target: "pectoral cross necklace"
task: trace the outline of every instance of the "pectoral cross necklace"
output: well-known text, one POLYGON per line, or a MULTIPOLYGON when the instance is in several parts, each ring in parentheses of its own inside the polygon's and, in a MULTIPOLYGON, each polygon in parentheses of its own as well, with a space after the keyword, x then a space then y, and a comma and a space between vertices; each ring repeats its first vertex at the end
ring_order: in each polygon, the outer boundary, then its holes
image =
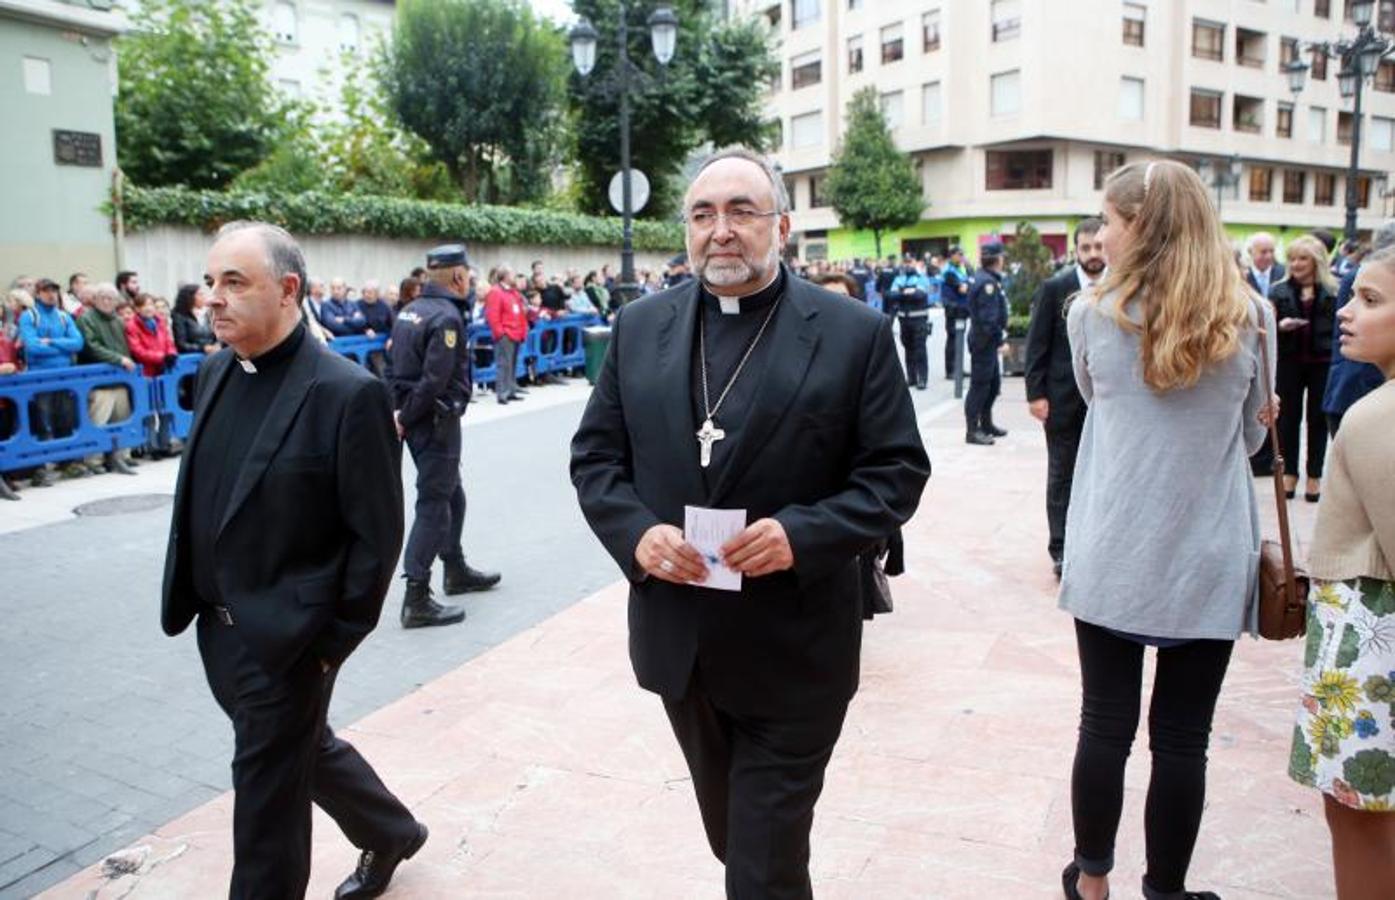
POLYGON ((727 436, 724 430, 716 426, 714 420, 721 406, 774 316, 781 298, 776 298, 760 327, 716 401, 715 405, 710 403, 705 338, 705 312, 699 309, 699 327, 701 378, 705 419, 696 434, 700 450, 700 465, 704 468, 710 467, 713 445, 727 436))

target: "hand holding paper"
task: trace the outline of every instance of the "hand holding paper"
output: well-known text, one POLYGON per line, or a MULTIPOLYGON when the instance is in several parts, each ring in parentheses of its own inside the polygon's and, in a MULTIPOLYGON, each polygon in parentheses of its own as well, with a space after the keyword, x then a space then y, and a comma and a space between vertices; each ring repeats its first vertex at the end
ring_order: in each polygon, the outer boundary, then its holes
POLYGON ((721 549, 722 559, 727 566, 747 576, 757 577, 791 569, 794 565, 793 551, 783 527, 777 519, 766 518, 757 521, 726 542, 721 549))
POLYGON ((746 519, 746 510, 724 510, 685 506, 684 539, 702 555, 708 567, 709 577, 704 581, 693 584, 717 590, 740 591, 742 582, 742 575, 725 564, 722 559, 722 547, 744 530, 746 519))

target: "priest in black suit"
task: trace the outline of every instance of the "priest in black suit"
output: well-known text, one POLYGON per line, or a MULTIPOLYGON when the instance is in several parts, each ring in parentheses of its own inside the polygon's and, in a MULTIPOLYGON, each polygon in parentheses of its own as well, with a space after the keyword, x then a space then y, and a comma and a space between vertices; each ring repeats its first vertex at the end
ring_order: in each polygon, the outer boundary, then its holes
POLYGON ((1102 222, 1097 217, 1081 220, 1074 233, 1075 264, 1061 271, 1041 285, 1033 299, 1025 355, 1025 382, 1030 411, 1045 427, 1048 462, 1047 490, 1048 550, 1056 576, 1060 578, 1065 544, 1065 527, 1077 454, 1087 408, 1076 384, 1066 326, 1066 304, 1082 288, 1102 278, 1106 265, 1100 233, 1102 222))
POLYGON ((691 771, 709 845, 725 866, 729 898, 809 898, 809 834, 823 776, 858 681, 862 612, 859 555, 890 535, 913 514, 930 472, 894 344, 890 318, 800 280, 779 263, 789 226, 783 182, 763 158, 742 148, 718 152, 703 164, 685 197, 688 254, 696 279, 627 305, 616 318, 609 353, 572 445, 571 474, 585 518, 630 580, 630 657, 640 685, 659 694, 691 771), (745 510, 747 527, 720 548, 719 560, 743 576, 738 592, 698 587, 718 559, 705 559, 684 537, 685 506, 745 510))
POLYGON ((400 456, 387 389, 379 379, 308 337, 299 312, 305 284, 305 258, 285 230, 258 222, 225 225, 208 256, 213 331, 228 348, 208 358, 197 378, 193 429, 180 465, 165 573, 161 621, 166 634, 178 635, 196 619, 199 651, 213 696, 233 723, 234 857, 231 898, 302 898, 310 873, 311 803, 319 804, 363 853, 358 868, 336 891, 336 898, 375 897, 384 890, 397 864, 418 850, 428 834, 352 746, 334 735, 325 718, 339 666, 374 627, 401 548, 403 520, 400 456))

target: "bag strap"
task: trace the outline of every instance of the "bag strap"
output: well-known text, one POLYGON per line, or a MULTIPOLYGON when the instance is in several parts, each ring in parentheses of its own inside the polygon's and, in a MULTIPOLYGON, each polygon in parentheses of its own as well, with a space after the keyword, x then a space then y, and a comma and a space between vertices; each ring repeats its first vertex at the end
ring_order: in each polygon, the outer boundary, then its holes
MULTIPOLYGON (((1285 464, 1275 418, 1271 417, 1268 426, 1269 437, 1273 453, 1273 472, 1280 538, 1284 568, 1286 596, 1287 604, 1293 604, 1298 596, 1289 522, 1283 479, 1285 464)), ((1263 310, 1256 305, 1261 363, 1261 387, 1265 394, 1265 404, 1271 403, 1274 396, 1271 380, 1267 330, 1264 326, 1263 310)))

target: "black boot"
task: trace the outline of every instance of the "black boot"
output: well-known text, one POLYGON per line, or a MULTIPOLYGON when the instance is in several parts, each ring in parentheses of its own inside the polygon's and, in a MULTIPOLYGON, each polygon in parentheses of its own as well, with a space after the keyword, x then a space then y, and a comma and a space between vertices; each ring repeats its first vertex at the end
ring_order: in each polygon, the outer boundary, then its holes
POLYGON ((1008 432, 996 426, 990 418, 984 420, 980 430, 981 432, 995 438, 1006 437, 1008 432))
POLYGON ((443 583, 444 593, 451 596, 472 592, 487 590, 498 584, 502 576, 497 573, 480 572, 468 566, 463 557, 456 559, 443 559, 444 572, 443 583))
POLYGON ((401 613, 401 625, 405 629, 453 624, 463 621, 465 617, 465 611, 462 607, 440 604, 435 601, 428 583, 409 580, 401 613))
POLYGON ((378 897, 385 892, 398 865, 416 854, 428 837, 426 825, 418 823, 418 834, 404 847, 392 852, 366 850, 361 853, 360 860, 354 872, 335 890, 335 900, 354 900, 378 897))

